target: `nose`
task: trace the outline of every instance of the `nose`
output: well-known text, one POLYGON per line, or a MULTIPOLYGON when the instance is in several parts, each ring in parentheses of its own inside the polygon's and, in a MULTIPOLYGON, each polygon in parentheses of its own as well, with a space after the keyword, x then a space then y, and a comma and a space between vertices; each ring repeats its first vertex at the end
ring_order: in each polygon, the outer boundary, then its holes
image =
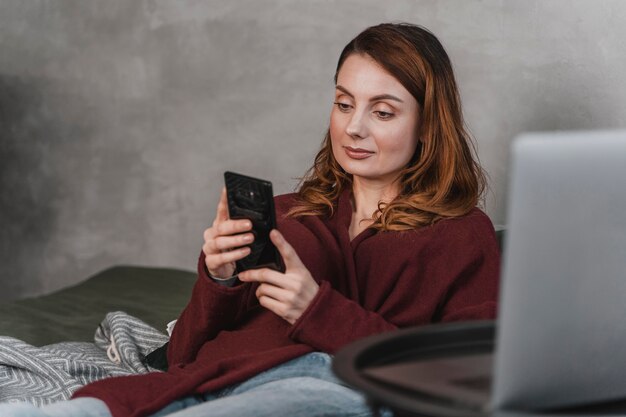
POLYGON ((364 115, 359 112, 353 112, 350 120, 346 127, 346 133, 350 136, 355 139, 361 139, 367 137, 367 128, 366 124, 364 120, 364 115))

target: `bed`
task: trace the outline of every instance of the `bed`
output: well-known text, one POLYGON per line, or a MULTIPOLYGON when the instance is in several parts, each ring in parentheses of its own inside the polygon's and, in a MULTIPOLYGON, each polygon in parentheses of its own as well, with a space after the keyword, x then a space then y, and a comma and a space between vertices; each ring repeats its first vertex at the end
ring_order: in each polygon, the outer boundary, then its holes
POLYGON ((165 368, 165 345, 168 339, 167 324, 177 318, 188 301, 196 278, 196 272, 167 268, 155 268, 131 266, 114 266, 94 275, 77 285, 57 291, 51 294, 4 303, 0 306, 0 402, 26 402, 39 406, 67 399, 81 386, 103 378, 159 371, 165 368))
POLYGON ((40 346, 67 341, 93 342, 94 334, 100 323, 108 312, 123 311, 140 319, 165 333, 167 323, 177 318, 189 299, 192 287, 196 279, 196 273, 178 269, 129 266, 114 266, 92 276, 79 284, 47 295, 3 303, 0 307, 0 335, 11 336, 36 346, 40 346))

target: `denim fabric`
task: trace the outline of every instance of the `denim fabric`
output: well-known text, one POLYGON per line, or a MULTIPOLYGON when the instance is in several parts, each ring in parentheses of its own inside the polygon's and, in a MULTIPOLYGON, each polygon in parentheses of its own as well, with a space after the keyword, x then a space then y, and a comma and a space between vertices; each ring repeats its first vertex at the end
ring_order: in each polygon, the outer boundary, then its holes
MULTIPOLYGON (((328 354, 316 352, 300 357, 259 374, 241 383, 210 393, 185 397, 168 405, 150 417, 230 417, 234 416, 243 417, 249 416, 260 417, 327 416, 344 417, 370 417, 372 413, 362 395, 342 384, 331 372, 331 358, 328 354)), ((27 405, 0 405, 0 417, 112 417, 103 402, 88 397, 69 401, 57 403, 40 409, 27 405)), ((390 411, 383 411, 382 416, 391 416, 390 411)))
POLYGON ((7 403, 0 404, 0 416, 5 417, 111 417, 110 411, 103 401, 93 398, 80 398, 70 401, 61 401, 39 408, 33 405, 24 403, 17 404, 7 403))
POLYGON ((326 353, 315 352, 300 357, 259 374, 241 383, 208 394, 187 397, 169 405, 150 417, 230 417, 234 416, 275 417, 307 416, 368 417, 372 415, 363 396, 355 391, 343 385, 334 375, 331 370, 331 357, 326 353))

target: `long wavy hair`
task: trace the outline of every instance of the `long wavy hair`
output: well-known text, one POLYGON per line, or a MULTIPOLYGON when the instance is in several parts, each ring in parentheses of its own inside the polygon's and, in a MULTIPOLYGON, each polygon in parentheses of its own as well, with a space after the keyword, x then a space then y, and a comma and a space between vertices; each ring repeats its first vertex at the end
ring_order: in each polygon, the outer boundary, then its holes
MULTIPOLYGON (((449 57, 438 39, 425 28, 411 24, 391 24, 387 23, 368 28, 347 44, 340 55, 334 79, 336 84, 337 75, 346 59, 353 54, 363 54, 372 58, 403 85, 419 103, 418 117, 420 142, 410 161, 399 174, 400 193, 389 203, 379 202, 378 208, 372 215, 373 224, 368 226, 380 230, 410 230, 433 224, 442 218, 457 217, 466 214, 479 203, 486 184, 485 175, 478 162, 472 140, 464 124, 459 94, 449 57)), ((287 215, 295 217, 308 216, 333 216, 339 196, 344 189, 352 186, 352 175, 344 171, 333 156, 329 131, 327 131, 320 150, 315 158, 314 163, 299 183, 296 204, 287 215)))

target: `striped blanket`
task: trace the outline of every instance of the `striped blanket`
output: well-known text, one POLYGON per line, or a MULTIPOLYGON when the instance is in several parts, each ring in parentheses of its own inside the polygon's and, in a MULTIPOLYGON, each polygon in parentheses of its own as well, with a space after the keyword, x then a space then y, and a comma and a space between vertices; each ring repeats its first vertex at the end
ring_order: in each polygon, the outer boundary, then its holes
POLYGON ((167 341, 168 337, 140 320, 123 312, 113 312, 107 314, 95 334, 95 343, 79 342, 66 342, 40 347, 35 347, 11 337, 0 337, 0 402, 27 402, 39 406, 70 398, 73 392, 85 384, 108 377, 150 372, 156 371, 143 363, 146 355, 167 341))

